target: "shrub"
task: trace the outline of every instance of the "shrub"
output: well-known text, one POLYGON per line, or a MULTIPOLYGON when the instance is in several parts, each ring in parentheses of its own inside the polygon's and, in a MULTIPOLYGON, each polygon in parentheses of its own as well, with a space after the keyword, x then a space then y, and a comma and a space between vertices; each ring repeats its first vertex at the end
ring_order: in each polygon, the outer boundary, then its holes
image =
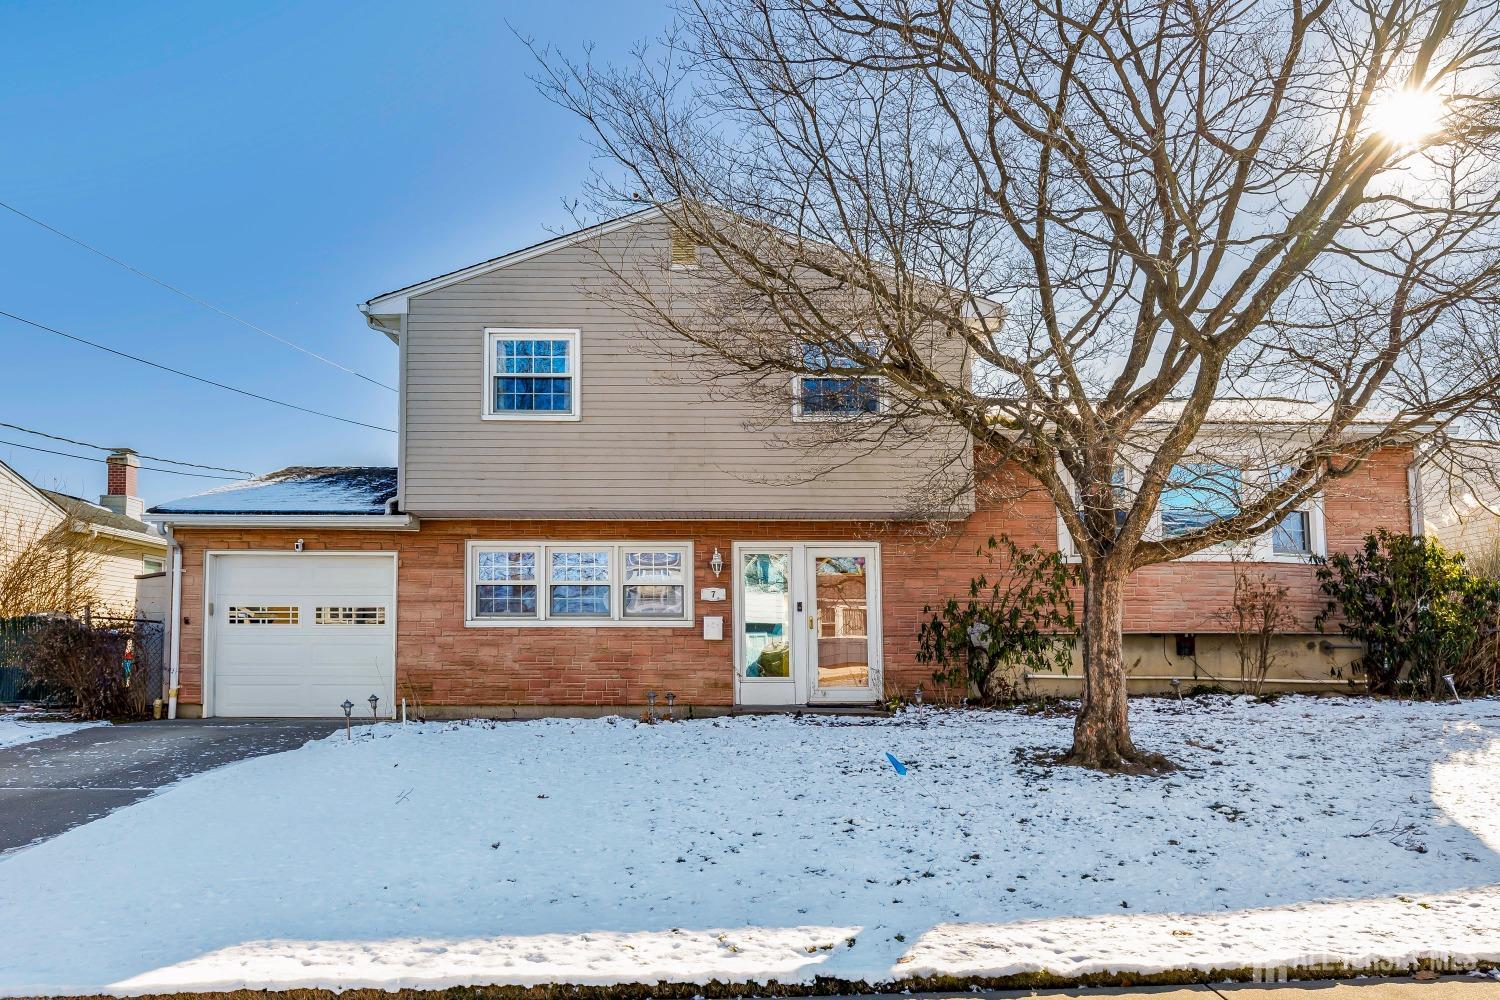
POLYGON ((985 703, 1016 700, 1024 695, 1026 672, 1067 672, 1077 628, 1070 589, 1076 575, 1058 554, 1035 547, 1022 549, 1005 536, 992 537, 978 550, 993 570, 970 581, 966 602, 951 598, 938 612, 927 606, 922 612, 933 616, 919 627, 918 662, 937 664, 933 677, 939 685, 956 686, 985 703))
POLYGON ((1241 691, 1258 697, 1262 692, 1268 676, 1279 664, 1282 658, 1277 649, 1277 640, 1300 624, 1290 608, 1290 588, 1263 572, 1252 572, 1236 561, 1234 565, 1234 591, 1230 606, 1219 616, 1229 629, 1234 642, 1240 673, 1241 691))
POLYGON ((150 698, 144 672, 125 670, 125 660, 132 647, 131 630, 93 626, 71 619, 58 618, 44 621, 33 630, 26 643, 24 661, 28 680, 39 688, 60 693, 78 716, 89 719, 143 717, 149 712, 150 698))
POLYGON ((1383 530, 1366 536, 1362 549, 1320 560, 1316 577, 1330 601, 1317 619, 1318 628, 1337 613, 1341 631, 1366 646, 1360 661, 1372 693, 1433 697, 1445 692, 1442 674, 1455 672, 1492 628, 1500 609, 1500 583, 1469 572, 1462 555, 1447 552, 1433 541, 1383 530))

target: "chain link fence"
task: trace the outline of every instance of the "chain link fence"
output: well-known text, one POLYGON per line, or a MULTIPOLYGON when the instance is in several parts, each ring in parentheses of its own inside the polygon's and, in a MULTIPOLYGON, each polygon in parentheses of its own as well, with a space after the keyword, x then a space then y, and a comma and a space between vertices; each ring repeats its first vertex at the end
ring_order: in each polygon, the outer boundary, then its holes
MULTIPOLYGON (((113 636, 120 653, 108 670, 116 673, 114 678, 130 692, 129 701, 137 714, 149 714, 153 701, 166 698, 168 681, 166 628, 163 622, 143 618, 86 614, 72 621, 99 634, 113 636)), ((71 691, 38 677, 30 667, 33 640, 44 627, 59 620, 59 616, 43 616, 0 619, 0 704, 36 703, 61 709, 73 708, 71 691)))

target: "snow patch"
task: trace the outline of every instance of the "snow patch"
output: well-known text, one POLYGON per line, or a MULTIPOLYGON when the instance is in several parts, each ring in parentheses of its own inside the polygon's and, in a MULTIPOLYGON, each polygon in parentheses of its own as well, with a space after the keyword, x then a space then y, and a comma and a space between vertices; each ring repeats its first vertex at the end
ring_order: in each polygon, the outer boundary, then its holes
POLYGON ((40 717, 33 713, 0 713, 0 749, 38 741, 95 726, 108 724, 101 722, 40 721, 40 717))
POLYGON ((1467 965, 1500 957, 1500 701, 1445 705, 1290 697, 1274 704, 1222 699, 1132 703, 1136 742, 1176 759, 1184 770, 1166 778, 1116 777, 1033 764, 1035 749, 1065 747, 1072 720, 1007 712, 913 712, 891 720, 751 717, 648 726, 621 719, 371 727, 205 774, 0 862, 0 925, 8 929, 0 995, 213 989, 684 981, 809 982, 816 976, 883 982, 912 977, 1295 966, 1339 962, 1359 966, 1449 958, 1467 965), (120 844, 170 846, 160 863, 120 844), (908 765, 898 776, 885 754, 908 765))

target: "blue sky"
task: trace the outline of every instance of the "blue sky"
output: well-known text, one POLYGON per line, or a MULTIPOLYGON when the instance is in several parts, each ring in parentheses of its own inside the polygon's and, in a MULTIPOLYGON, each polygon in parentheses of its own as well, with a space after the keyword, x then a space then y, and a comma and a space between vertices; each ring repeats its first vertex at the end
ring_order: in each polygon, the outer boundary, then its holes
MULTIPOLYGON (((381 381, 395 384, 395 346, 366 326, 354 306, 372 295, 533 242, 569 225, 565 201, 577 194, 591 166, 580 123, 536 94, 533 60, 506 26, 577 53, 591 41, 600 57, 619 57, 667 23, 665 4, 640 0, 555 3, 10 3, 0 6, 7 56, 0 64, 0 200, 227 310, 381 381)), ((260 471, 296 464, 392 464, 395 436, 296 413, 135 365, 0 318, 0 420, 80 440, 190 461, 260 471)), ((0 309, 216 380, 374 424, 396 426, 396 396, 328 367, 148 283, 10 214, 0 210, 0 309)), ((103 490, 104 466, 0 445, 0 458, 39 485, 91 497, 103 490)), ((146 472, 141 491, 153 503, 207 488, 214 481, 146 472)), ((98 453, 0 428, 0 439, 84 454, 98 453)))

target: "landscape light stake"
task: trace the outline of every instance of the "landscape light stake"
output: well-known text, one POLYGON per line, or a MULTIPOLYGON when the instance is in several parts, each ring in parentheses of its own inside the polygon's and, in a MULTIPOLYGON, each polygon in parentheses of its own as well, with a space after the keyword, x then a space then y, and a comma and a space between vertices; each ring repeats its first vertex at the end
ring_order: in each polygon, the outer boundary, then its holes
POLYGON ((675 693, 670 691, 665 694, 667 705, 667 717, 668 721, 675 721, 674 713, 675 693))
POLYGON ((1180 689, 1181 685, 1181 680, 1178 678, 1171 678, 1169 682, 1179 701, 1182 701, 1182 694, 1180 689))
POLYGON ((379 700, 377 695, 372 693, 368 700, 372 715, 372 721, 378 721, 377 709, 379 700))
POLYGON ((1442 678, 1452 695, 1454 703, 1462 704, 1461 700, 1456 689, 1455 678, 1454 674, 1444 674, 1442 678))
POLYGON ((341 707, 344 713, 346 721, 346 738, 352 740, 351 719, 351 715, 354 705, 347 697, 340 707, 341 707))
POLYGON ((656 694, 654 690, 647 691, 648 721, 654 723, 656 720, 656 712, 655 708, 656 694))

